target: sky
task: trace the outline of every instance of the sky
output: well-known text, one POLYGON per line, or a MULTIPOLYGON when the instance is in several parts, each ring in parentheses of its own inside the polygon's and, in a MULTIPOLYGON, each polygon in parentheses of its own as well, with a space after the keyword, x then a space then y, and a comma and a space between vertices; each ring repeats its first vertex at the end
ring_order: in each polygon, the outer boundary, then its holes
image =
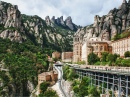
POLYGON ((71 16, 73 23, 76 23, 74 24, 84 26, 92 24, 94 21, 94 16, 96 15, 103 16, 101 15, 106 15, 111 9, 116 8, 117 8, 122 4, 123 0, 1 0, 10 3, 12 3, 14 5, 18 5, 18 7, 22 14, 33 15, 37 15, 44 19, 45 19, 46 16, 49 16, 51 19, 53 15, 56 18, 61 16, 65 17, 63 18, 64 20, 69 16, 71 16))

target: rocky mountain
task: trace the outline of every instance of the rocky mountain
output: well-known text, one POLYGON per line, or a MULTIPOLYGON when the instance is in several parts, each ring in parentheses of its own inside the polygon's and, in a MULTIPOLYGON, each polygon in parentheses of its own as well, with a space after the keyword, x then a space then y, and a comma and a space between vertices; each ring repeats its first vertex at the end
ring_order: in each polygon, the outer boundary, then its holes
POLYGON ((91 25, 87 26, 83 28, 80 28, 75 34, 75 36, 81 36, 83 40, 85 40, 91 38, 98 37, 102 39, 103 40, 112 40, 116 34, 120 34, 130 26, 130 0, 128 2, 125 0, 123 0, 123 1, 120 7, 119 8, 115 8, 109 11, 110 12, 106 15, 104 15, 101 17, 97 15, 94 18, 94 23, 91 25))
POLYGON ((64 21, 62 16, 59 18, 55 19, 54 15, 51 20, 48 15, 45 19, 46 20, 44 20, 38 16, 28 16, 24 14, 20 14, 22 13, 20 12, 17 5, 12 5, 12 4, 1 1, 0 2, 0 37, 1 37, 5 39, 7 38, 11 40, 12 41, 16 41, 20 43, 22 43, 26 41, 30 41, 34 43, 36 45, 41 45, 41 47, 45 48, 45 47, 49 48, 49 47, 56 50, 61 51, 61 50, 68 51, 72 50, 72 38, 74 33, 78 28, 72 21, 71 17, 69 17, 64 21))
POLYGON ((80 27, 76 25, 72 22, 72 20, 70 16, 65 19, 65 21, 63 20, 63 16, 59 17, 56 19, 55 20, 55 16, 54 16, 50 19, 49 15, 48 17, 47 15, 45 19, 47 25, 50 26, 54 27, 59 26, 65 29, 71 30, 74 31, 78 31, 76 30, 80 27))

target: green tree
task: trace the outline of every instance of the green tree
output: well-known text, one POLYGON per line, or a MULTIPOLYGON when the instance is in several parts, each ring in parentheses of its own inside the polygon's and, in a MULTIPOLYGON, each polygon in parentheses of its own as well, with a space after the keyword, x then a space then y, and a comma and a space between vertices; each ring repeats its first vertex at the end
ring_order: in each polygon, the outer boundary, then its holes
POLYGON ((83 90, 81 91, 79 91, 78 95, 79 97, 83 97, 88 95, 88 87, 90 83, 90 79, 88 77, 84 77, 81 81, 81 83, 79 85, 79 90, 83 90))
POLYGON ((48 82, 44 82, 40 84, 40 89, 43 94, 47 89, 49 85, 49 83, 48 82))
POLYGON ((114 62, 115 58, 114 60, 114 55, 112 54, 108 54, 107 59, 107 61, 112 62, 110 63, 114 62))
POLYGON ((74 86, 73 89, 74 92, 77 93, 79 92, 79 87, 78 86, 74 86))
POLYGON ((117 54, 112 55, 114 56, 114 62, 116 62, 117 58, 121 56, 117 54))
POLYGON ((106 62, 107 62, 107 57, 109 53, 108 52, 104 52, 102 53, 102 57, 101 61, 106 62))
POLYGON ((88 89, 88 94, 92 96, 93 97, 100 97, 100 93, 98 91, 96 86, 89 86, 88 89))
POLYGON ((113 39, 114 41, 120 39, 121 38, 120 34, 116 34, 113 39))
POLYGON ((97 55, 92 52, 92 54, 91 52, 88 56, 88 62, 91 66, 92 65, 98 61, 99 61, 99 59, 97 55))
POLYGON ((126 51, 124 54, 125 58, 128 57, 130 57, 130 51, 126 51))
POLYGON ((58 97, 57 93, 56 92, 56 91, 49 89, 48 90, 44 92, 44 96, 42 97, 58 97))

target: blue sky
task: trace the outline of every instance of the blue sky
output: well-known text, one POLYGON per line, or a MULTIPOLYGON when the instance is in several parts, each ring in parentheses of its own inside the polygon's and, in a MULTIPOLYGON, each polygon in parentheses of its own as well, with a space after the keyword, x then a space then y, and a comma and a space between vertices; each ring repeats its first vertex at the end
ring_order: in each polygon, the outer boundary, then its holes
POLYGON ((93 23, 95 14, 96 15, 100 15, 98 16, 106 15, 111 9, 116 8, 117 8, 122 4, 123 0, 1 0, 10 3, 12 3, 14 5, 18 5, 18 7, 22 14, 33 15, 37 15, 44 19, 45 19, 46 16, 50 16, 50 19, 53 16, 57 17, 64 16, 64 20, 65 20, 67 16, 71 16, 74 23, 78 25, 85 26, 93 23))

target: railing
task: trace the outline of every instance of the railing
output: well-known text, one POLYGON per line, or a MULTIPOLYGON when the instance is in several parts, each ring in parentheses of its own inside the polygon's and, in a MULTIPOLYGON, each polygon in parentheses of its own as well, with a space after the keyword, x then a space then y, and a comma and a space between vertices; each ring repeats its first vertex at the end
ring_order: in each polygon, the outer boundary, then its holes
POLYGON ((130 72, 130 67, 121 67, 107 66, 92 66, 88 65, 90 66, 86 66, 86 69, 91 69, 95 70, 106 71, 119 72, 126 73, 130 72))

